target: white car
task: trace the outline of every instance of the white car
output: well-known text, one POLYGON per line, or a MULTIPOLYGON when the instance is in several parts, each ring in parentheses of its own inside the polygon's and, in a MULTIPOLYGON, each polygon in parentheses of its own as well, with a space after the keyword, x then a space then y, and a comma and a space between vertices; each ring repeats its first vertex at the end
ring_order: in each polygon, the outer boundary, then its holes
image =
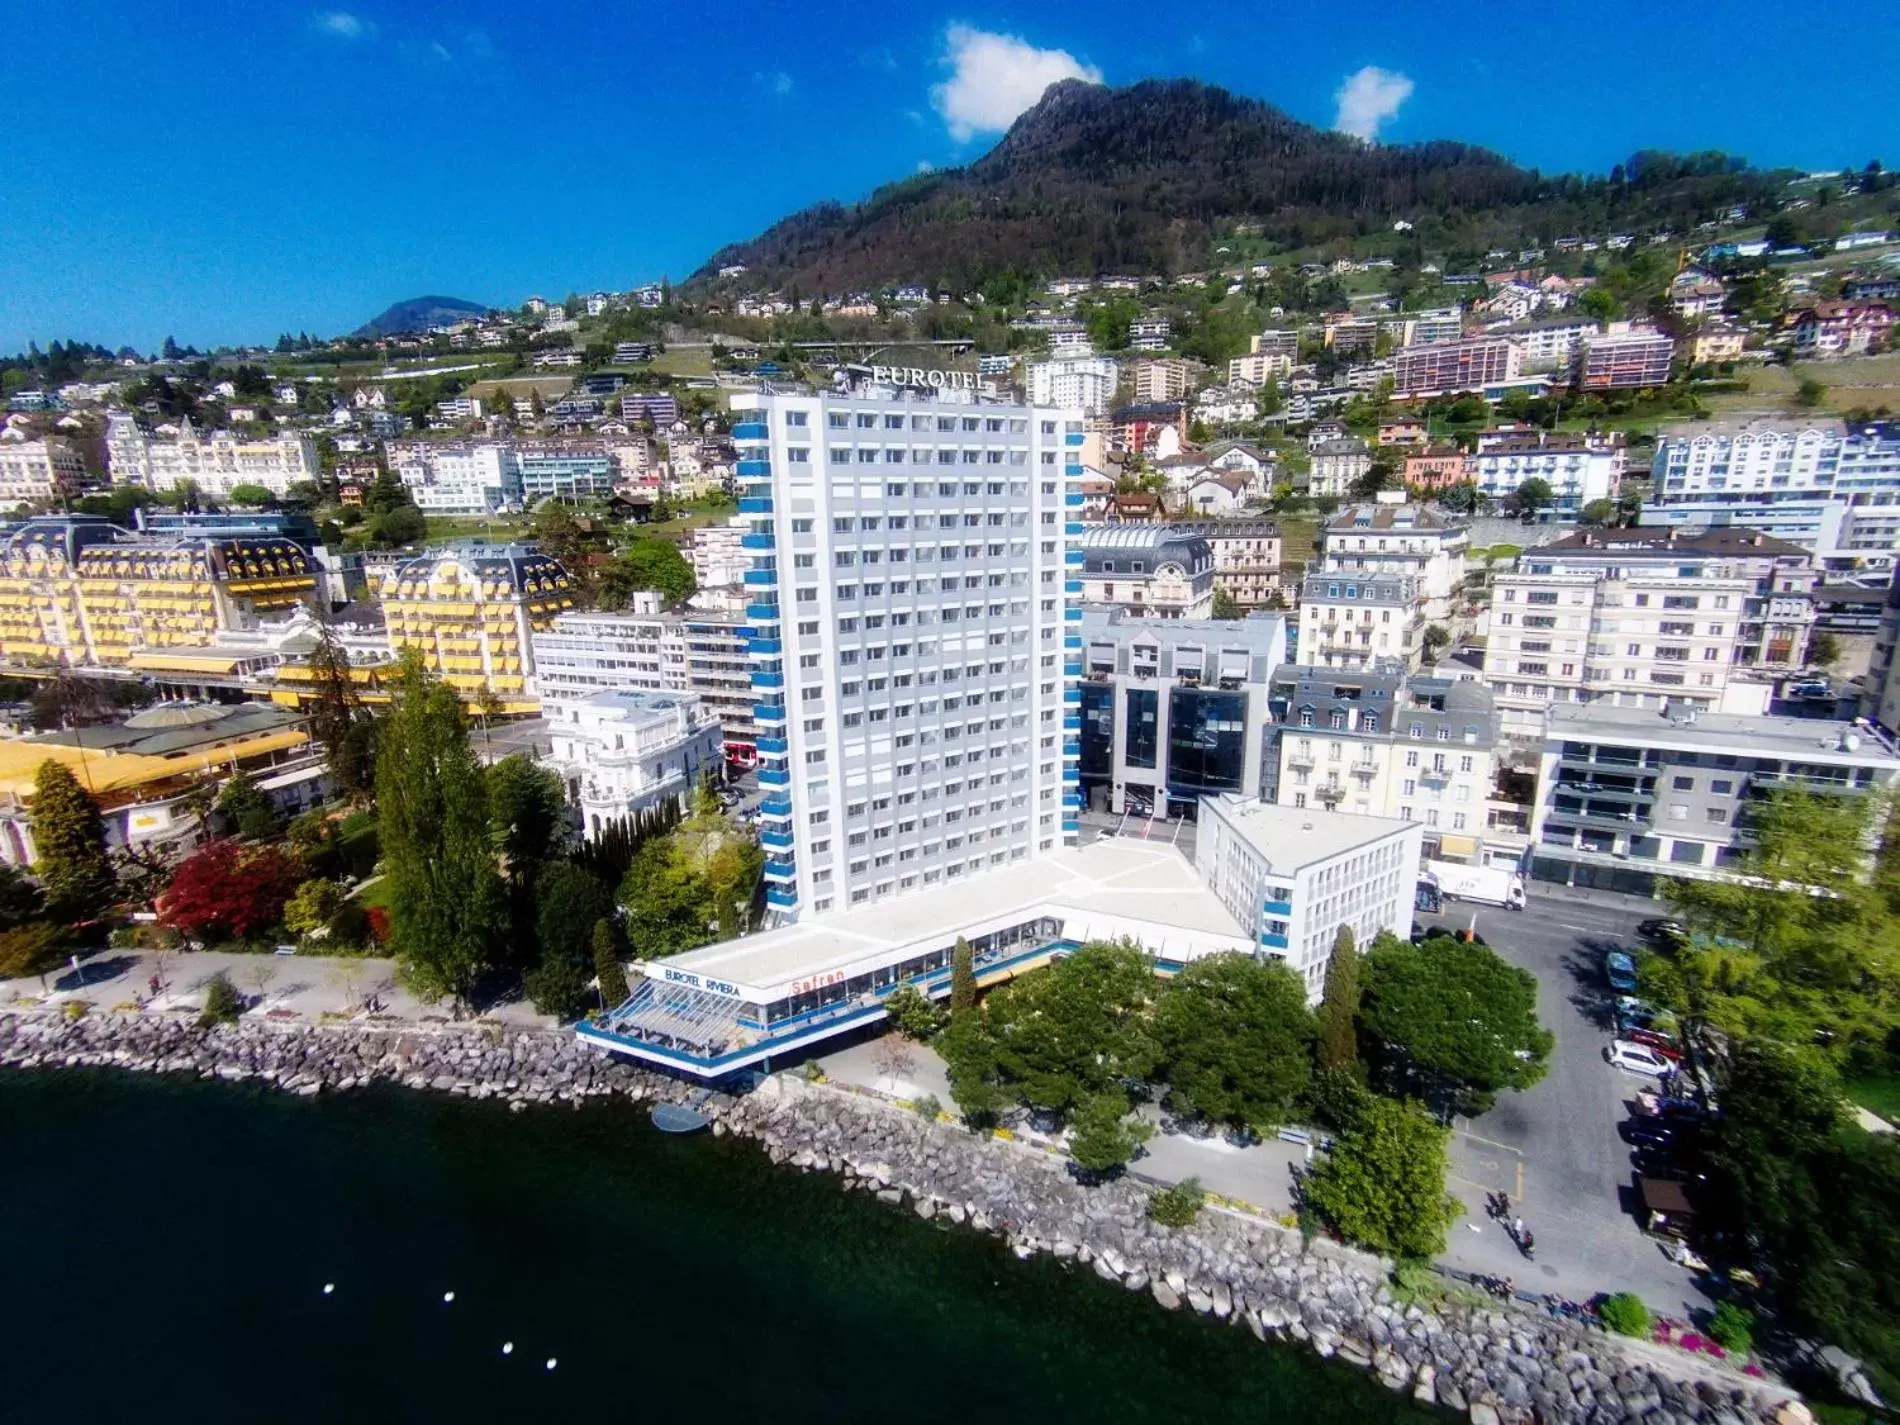
POLYGON ((1604 1051, 1605 1060, 1615 1066, 1628 1071, 1659 1078, 1673 1071, 1675 1066, 1663 1056, 1644 1044, 1625 1040, 1614 1040, 1604 1051))

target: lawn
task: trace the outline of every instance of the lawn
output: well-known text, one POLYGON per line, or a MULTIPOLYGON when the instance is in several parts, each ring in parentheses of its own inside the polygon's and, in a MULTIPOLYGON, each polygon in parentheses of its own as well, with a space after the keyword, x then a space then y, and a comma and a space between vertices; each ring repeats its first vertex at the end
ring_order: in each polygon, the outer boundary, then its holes
POLYGON ((382 907, 386 909, 390 905, 391 883, 386 876, 381 876, 358 890, 353 898, 366 907, 382 907))
POLYGON ((424 544, 471 539, 484 539, 494 542, 505 542, 523 535, 526 523, 506 516, 487 518, 476 516, 430 516, 425 517, 424 544))
POLYGON ((1847 1080, 1846 1088, 1853 1102, 1894 1124, 1900 1125, 1900 1073, 1889 1071, 1877 1071, 1847 1080))

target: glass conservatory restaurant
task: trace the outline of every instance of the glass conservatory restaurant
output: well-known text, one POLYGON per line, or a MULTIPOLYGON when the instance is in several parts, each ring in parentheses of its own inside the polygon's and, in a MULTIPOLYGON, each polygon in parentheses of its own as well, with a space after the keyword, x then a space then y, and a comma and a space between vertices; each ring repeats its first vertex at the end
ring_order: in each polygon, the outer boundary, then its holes
POLYGON ((774 1057, 791 1055, 885 1018, 884 999, 900 985, 910 983, 934 999, 948 997, 954 944, 961 934, 971 942, 979 986, 999 984, 1091 939, 1132 939, 1152 955, 1163 973, 1205 954, 1257 949, 1184 858, 1169 847, 1106 840, 962 878, 887 902, 829 914, 652 963, 625 1003, 576 1032, 602 1049, 712 1080, 750 1067, 769 1071, 774 1057))

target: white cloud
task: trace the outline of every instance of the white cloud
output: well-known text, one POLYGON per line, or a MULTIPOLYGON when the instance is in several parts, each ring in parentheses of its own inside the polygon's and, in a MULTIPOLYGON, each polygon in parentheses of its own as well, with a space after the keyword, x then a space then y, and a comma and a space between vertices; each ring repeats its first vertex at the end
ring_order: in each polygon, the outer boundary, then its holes
POLYGON ((442 62, 450 62, 453 57, 451 52, 442 42, 432 42, 429 46, 428 52, 433 59, 442 62))
POLYGON ((953 24, 947 29, 941 62, 952 71, 949 79, 931 89, 931 101, 957 142, 966 142, 979 132, 1002 132, 1021 114, 1035 104, 1051 84, 1073 78, 1096 84, 1104 82, 1100 69, 1082 63, 1064 49, 1040 50, 1019 37, 982 31, 963 24, 953 24))
POLYGON ((374 24, 350 12, 338 10, 317 12, 312 17, 312 26, 322 34, 346 40, 354 40, 371 36, 376 32, 374 24))
POLYGON ((1402 74, 1367 65, 1347 78, 1336 93, 1338 106, 1334 126, 1336 130, 1369 141, 1376 139, 1381 125, 1395 115, 1414 90, 1414 82, 1402 74))
POLYGON ((755 72, 752 77, 754 82, 776 97, 787 97, 793 90, 794 82, 791 76, 783 71, 769 73, 755 72))

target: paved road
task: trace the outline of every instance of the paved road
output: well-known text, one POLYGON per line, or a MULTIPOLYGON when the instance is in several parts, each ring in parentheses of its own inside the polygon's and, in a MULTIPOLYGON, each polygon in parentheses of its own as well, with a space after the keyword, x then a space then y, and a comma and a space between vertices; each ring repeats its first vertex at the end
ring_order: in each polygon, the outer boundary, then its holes
MULTIPOLYGON (((1636 1090, 1649 1082, 1611 1067, 1600 1056, 1607 1041, 1609 993, 1601 977, 1601 954, 1611 945, 1633 946, 1635 922, 1659 911, 1653 903, 1603 895, 1586 900, 1543 894, 1533 885, 1530 907, 1521 914, 1479 907, 1478 932, 1506 959, 1534 973, 1539 983, 1539 1014, 1557 1038, 1548 1074, 1537 1086, 1522 1094, 1505 1093, 1490 1113, 1459 1125, 1453 1153, 1453 1190, 1466 1204, 1467 1216, 1453 1228, 1446 1260, 1461 1267, 1514 1277, 1520 1289, 1554 1291, 1577 1298, 1601 1290, 1633 1289, 1654 1309, 1680 1316, 1706 1303, 1688 1272, 1671 1262, 1640 1231, 1630 1207, 1633 1182, 1629 1148, 1616 1131, 1636 1090), (1536 1238, 1537 1259, 1527 1263, 1483 1212, 1484 1194, 1493 1190, 1507 1191, 1536 1238)), ((1447 917, 1420 917, 1462 927, 1469 922, 1472 907, 1458 905, 1447 917)))

